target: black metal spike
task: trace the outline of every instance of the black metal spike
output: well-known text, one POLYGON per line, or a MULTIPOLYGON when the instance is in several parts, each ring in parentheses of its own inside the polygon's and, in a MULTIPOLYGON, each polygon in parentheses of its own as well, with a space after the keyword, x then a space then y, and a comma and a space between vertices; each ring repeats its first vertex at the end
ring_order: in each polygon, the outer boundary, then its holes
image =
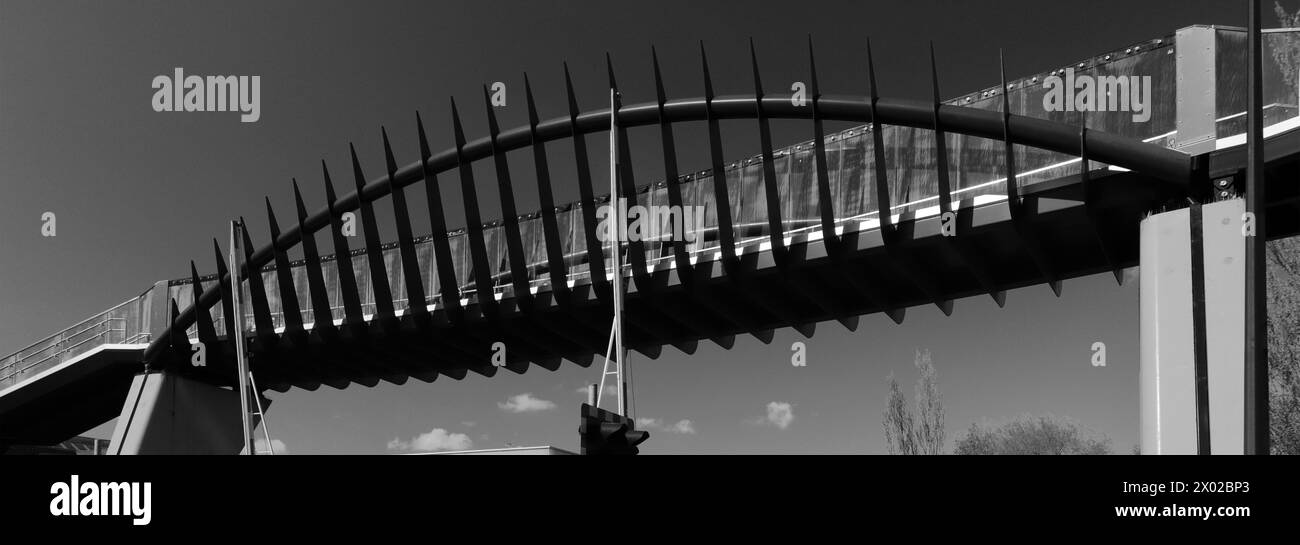
POLYGON ((762 87, 760 71, 753 39, 749 41, 755 93, 756 118, 758 122, 763 165, 764 185, 768 220, 769 240, 774 255, 783 256, 785 252, 783 224, 781 212, 780 191, 776 177, 774 153, 772 147, 772 139, 769 119, 763 104, 765 95, 762 87))
POLYGON ((396 183, 397 165, 385 127, 381 128, 386 164, 386 180, 389 184, 393 207, 407 300, 407 313, 417 316, 426 316, 428 311, 422 276, 415 248, 408 207, 403 188, 396 183))
POLYGON ((523 77, 525 88, 525 93, 528 110, 528 120, 530 127, 534 128, 540 121, 531 87, 531 83, 527 73, 523 72, 523 77))
POLYGON ((726 175, 720 131, 718 119, 713 111, 714 92, 703 42, 701 40, 700 49, 706 100, 706 117, 709 135, 712 176, 720 242, 724 263, 731 272, 735 270, 737 260, 734 243, 734 237, 728 191, 726 185, 726 175))
POLYGON ((1014 152, 1010 128, 1011 116, 1004 58, 1004 53, 1000 48, 999 59, 1002 100, 1003 104, 1002 121, 1005 154, 1006 190, 1008 206, 1014 228, 1026 251, 1031 257, 1042 276, 1056 296, 1061 297, 1062 284, 1054 272, 1035 233, 1024 225, 1025 216, 1018 191, 1014 152))
POLYGON ((360 210, 368 264, 371 277, 370 281, 373 291, 375 307, 375 317, 381 320, 393 317, 395 313, 391 291, 388 281, 388 276, 384 261, 378 229, 372 202, 364 197, 365 176, 358 159, 354 146, 350 143, 349 148, 359 209, 360 210))
POLYGON ((604 264, 604 251, 601 243, 597 236, 596 205, 585 137, 577 128, 576 120, 580 112, 568 66, 565 62, 564 69, 568 106, 569 124, 572 136, 584 228, 585 247, 590 279, 603 303, 608 305, 612 296, 605 273, 604 264))
POLYGON ((810 75, 809 91, 815 103, 820 96, 820 88, 818 82, 815 60, 814 48, 811 33, 807 37, 809 57, 810 75))
POLYGON ((203 290, 195 263, 191 259, 191 279, 193 288, 192 292, 193 296, 192 307, 197 312, 196 323, 198 338, 207 348, 210 355, 218 350, 218 339, 210 312, 200 306, 199 302, 203 294, 203 290))
POLYGON ((344 325, 361 325, 365 320, 362 312, 358 288, 352 263, 352 255, 345 236, 342 232, 342 223, 341 212, 337 210, 336 203, 337 199, 330 175, 326 165, 322 159, 322 165, 327 204, 331 220, 331 229, 335 255, 335 259, 339 280, 339 291, 344 304, 344 325))
MULTIPOLYGON (((675 145, 675 138, 672 123, 665 114, 666 94, 656 50, 652 45, 651 49, 656 91, 657 109, 663 154, 665 175, 669 205, 684 214, 686 213, 680 186, 680 175, 675 145)), ((675 233, 672 245, 675 266, 678 272, 678 277, 684 282, 690 282, 693 278, 693 268, 683 233, 675 233)), ((679 225, 673 224, 672 229, 676 230, 679 225)), ((685 227, 685 219, 680 223, 685 227)), ((702 226, 694 226, 697 230, 702 226)))
POLYGON ((313 328, 320 332, 333 326, 333 319, 327 289, 325 285, 319 252, 314 233, 308 231, 305 226, 308 215, 298 184, 294 178, 293 186, 298 226, 302 236, 302 244, 314 323, 313 328))
POLYGON ((471 163, 464 158, 463 150, 465 143, 464 133, 454 98, 451 98, 451 107, 456 157, 461 185, 466 224, 467 238, 469 243, 478 303, 486 315, 495 317, 496 305, 494 286, 488 265, 482 221, 478 205, 477 192, 471 163))
POLYGON ((952 194, 949 176, 949 168, 945 134, 941 123, 940 116, 941 99, 940 95, 934 44, 930 41, 930 56, 933 98, 933 125, 935 141, 937 175, 938 181, 938 193, 941 215, 946 215, 952 211, 952 194))
POLYGON ((254 312, 254 323, 256 335, 265 339, 274 338, 275 334, 272 315, 271 314, 261 271, 249 266, 252 261, 254 247, 248 229, 248 224, 241 215, 239 222, 243 241, 244 263, 244 272, 248 281, 250 296, 250 302, 254 312))
POLYGON ((568 304, 567 268, 564 260, 563 249, 560 243, 553 192, 549 172, 549 166, 544 142, 537 137, 537 127, 539 119, 529 79, 525 72, 524 77, 525 90, 528 112, 530 140, 533 154, 537 186, 541 210, 547 257, 548 270, 552 291, 557 294, 560 303, 568 304))
POLYGON ((1083 190, 1085 211, 1088 217, 1090 225, 1098 244, 1099 249, 1108 265, 1112 270, 1118 285, 1123 285, 1123 270, 1117 266, 1102 227, 1105 223, 1099 218, 1096 203, 1095 188, 1091 182, 1089 166, 1090 161, 1087 143, 1087 127, 1082 125, 1079 130, 1080 162, 1080 179, 1083 190))
POLYGON ((699 45, 702 63, 702 68, 704 83, 705 99, 710 102, 715 98, 714 90, 708 65, 707 56, 704 45, 704 41, 700 40, 699 45))
POLYGON ((191 347, 184 327, 180 327, 178 320, 180 313, 176 300, 169 297, 170 303, 169 311, 170 337, 169 341, 174 352, 188 359, 191 349, 191 347))
POLYGON ((618 86, 616 81, 615 74, 612 64, 612 58, 608 50, 605 54, 607 69, 608 84, 610 88, 615 90, 615 94, 617 95, 618 86))
POLYGON ((460 324, 463 320, 463 310, 460 304, 460 292, 451 255, 444 209, 440 190, 435 173, 430 164, 431 153, 420 113, 416 112, 422 170, 425 185, 427 206, 433 236, 435 259, 442 303, 453 323, 460 324))
POLYGON ((292 280, 292 274, 287 253, 276 244, 280 234, 280 230, 269 197, 264 197, 276 269, 276 274, 278 293, 280 297, 286 333, 300 332, 304 327, 296 290, 292 280))
MULTIPOLYGON (((384 146, 386 167, 386 171, 390 179, 395 178, 398 167, 394 156, 388 136, 386 132, 386 127, 381 126, 381 135, 384 146)), ((400 187, 390 182, 390 189, 399 189, 400 187)))
POLYGON ((820 108, 820 93, 816 72, 815 57, 811 35, 808 38, 810 73, 810 90, 812 98, 814 136, 814 150, 816 161, 816 171, 823 240, 829 251, 837 251, 839 238, 835 231, 834 204, 830 190, 823 120, 820 108))
POLYGON ((870 42, 868 37, 866 46, 869 81, 869 92, 872 136, 876 186, 878 217, 882 233, 893 230, 892 209, 884 147, 882 123, 879 122, 879 116, 877 108, 879 97, 870 42))
POLYGON ((1002 101, 1003 105, 1002 118, 1005 158, 1006 186, 1006 194, 1013 218, 1020 216, 1018 188, 1016 181, 1016 175, 1013 146, 1010 133, 1010 108, 1003 50, 999 49, 999 55, 1002 101))
MULTIPOLYGON (((932 116, 936 155, 936 168, 941 221, 955 221, 955 217, 950 220, 947 216, 954 211, 946 137, 941 121, 940 110, 942 106, 937 71, 937 63, 933 41, 929 43, 932 84, 932 116)), ((981 286, 993 299, 1000 308, 1005 305, 1005 291, 997 289, 981 257, 969 251, 951 237, 944 237, 947 247, 952 251, 959 261, 976 279, 981 286)))
POLYGON ((214 237, 213 245, 216 263, 219 289, 221 296, 222 312, 226 335, 230 338, 235 330, 234 320, 233 301, 230 277, 220 246, 214 237))
POLYGON ((462 125, 454 97, 450 97, 450 108, 452 116, 454 143, 457 148, 463 148, 466 142, 462 125))
POLYGON ((666 94, 659 63, 657 56, 657 51, 655 47, 651 45, 653 72, 655 79, 656 96, 657 102, 661 106, 666 103, 666 94))
POLYGON ((489 128, 489 140, 497 181, 503 226, 506 237, 507 250, 513 290, 516 298, 526 308, 531 308, 532 295, 530 288, 528 269, 523 250, 517 209, 513 192, 513 186, 506 154, 497 144, 499 128, 488 88, 485 84, 483 88, 484 105, 487 113, 489 128))

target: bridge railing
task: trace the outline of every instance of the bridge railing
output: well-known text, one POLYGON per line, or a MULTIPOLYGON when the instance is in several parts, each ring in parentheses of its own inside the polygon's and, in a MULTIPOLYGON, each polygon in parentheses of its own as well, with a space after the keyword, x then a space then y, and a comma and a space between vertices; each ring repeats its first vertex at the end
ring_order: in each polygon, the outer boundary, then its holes
POLYGON ((104 344, 121 344, 146 343, 150 340, 147 327, 142 328, 143 314, 142 298, 135 298, 122 303, 46 338, 36 342, 0 360, 0 390, 4 390, 34 375, 67 361, 104 344))
MULTIPOLYGON (((1296 118, 1300 109, 1300 29, 1274 29, 1264 31, 1261 40, 1263 63, 1263 101, 1265 105, 1264 126, 1270 126, 1296 118)), ((1215 40, 1216 138, 1224 138, 1246 133, 1246 109, 1248 97, 1247 76, 1247 32, 1243 28, 1215 27, 1215 40)))

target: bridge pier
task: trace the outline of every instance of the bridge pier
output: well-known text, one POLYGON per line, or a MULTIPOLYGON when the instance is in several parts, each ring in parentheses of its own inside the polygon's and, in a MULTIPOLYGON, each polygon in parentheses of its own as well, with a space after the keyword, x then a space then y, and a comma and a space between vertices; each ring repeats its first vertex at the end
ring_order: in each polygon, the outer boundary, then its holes
MULTIPOLYGON (((135 376, 115 428, 109 449, 109 454, 238 454, 244 447, 242 424, 239 418, 240 402, 236 391, 210 385, 165 371, 141 373, 135 376)), ((263 407, 270 401, 263 398, 263 407)))
POLYGON ((1247 239, 1243 234, 1244 200, 1235 199, 1151 215, 1140 224, 1140 406, 1141 454, 1242 454, 1244 446, 1244 414, 1245 248, 1247 239))

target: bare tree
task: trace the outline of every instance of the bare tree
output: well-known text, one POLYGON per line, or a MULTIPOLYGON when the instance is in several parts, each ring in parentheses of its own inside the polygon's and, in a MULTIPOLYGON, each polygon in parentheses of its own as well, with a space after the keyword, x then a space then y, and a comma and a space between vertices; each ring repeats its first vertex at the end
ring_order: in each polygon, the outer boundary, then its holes
POLYGON ((916 414, 909 408, 906 397, 901 391, 896 378, 891 374, 889 378, 890 392, 882 422, 885 432, 888 452, 892 454, 913 455, 942 455, 945 440, 944 415, 937 377, 929 351, 917 351, 914 362, 920 373, 916 388, 916 414))

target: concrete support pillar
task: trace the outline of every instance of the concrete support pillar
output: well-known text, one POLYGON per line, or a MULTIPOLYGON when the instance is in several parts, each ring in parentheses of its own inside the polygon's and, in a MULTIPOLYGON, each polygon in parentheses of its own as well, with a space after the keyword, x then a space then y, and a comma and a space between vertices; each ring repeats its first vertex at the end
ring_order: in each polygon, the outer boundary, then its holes
POLYGON ((1244 427, 1244 256, 1246 239, 1242 232, 1243 200, 1235 199, 1201 206, 1199 226, 1190 208, 1155 214, 1142 221, 1140 229, 1140 324, 1141 356, 1140 371, 1141 453, 1146 454, 1198 454, 1198 435, 1203 425, 1208 428, 1210 454, 1242 454, 1244 427), (1203 274, 1204 288, 1203 323, 1197 324, 1195 275, 1203 274), (1202 400, 1197 387, 1197 357, 1203 349, 1207 383, 1202 400), (1198 422, 1198 414, 1208 414, 1208 422, 1198 422), (1204 348, 1198 349, 1198 335, 1204 336, 1204 348))
MULTIPOLYGON (((134 379, 116 426, 109 449, 109 454, 238 454, 244 447, 239 398, 234 390, 216 387, 167 372, 140 373, 134 379)), ((264 407, 270 401, 263 398, 264 407)))

